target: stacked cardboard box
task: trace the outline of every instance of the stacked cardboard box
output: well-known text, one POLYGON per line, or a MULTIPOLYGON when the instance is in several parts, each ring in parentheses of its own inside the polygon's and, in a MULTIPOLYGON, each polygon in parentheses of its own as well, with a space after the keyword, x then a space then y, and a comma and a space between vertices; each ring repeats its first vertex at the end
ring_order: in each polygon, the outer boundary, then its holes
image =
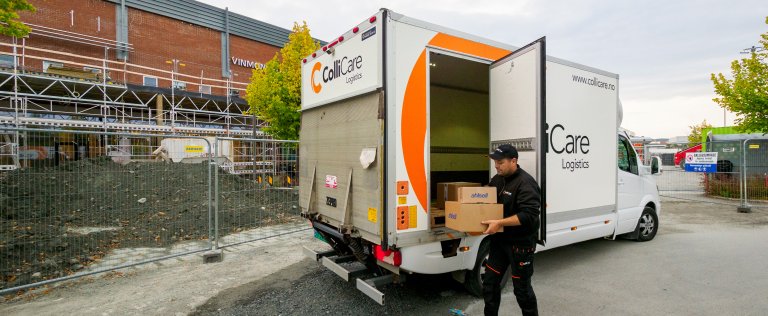
POLYGON ((447 182, 443 183, 437 183, 437 208, 444 210, 446 201, 458 201, 458 189, 462 187, 481 187, 480 183, 466 182, 447 182))
POLYGON ((492 187, 459 187, 456 193, 457 197, 455 201, 445 201, 446 227, 459 231, 466 232, 482 232, 487 229, 487 225, 480 224, 483 220, 503 219, 503 205, 496 203, 497 199, 496 188, 492 187))
POLYGON ((434 228, 445 227, 445 201, 458 201, 458 189, 462 187, 480 187, 481 183, 467 182, 442 182, 437 184, 436 202, 430 209, 430 227, 434 228))

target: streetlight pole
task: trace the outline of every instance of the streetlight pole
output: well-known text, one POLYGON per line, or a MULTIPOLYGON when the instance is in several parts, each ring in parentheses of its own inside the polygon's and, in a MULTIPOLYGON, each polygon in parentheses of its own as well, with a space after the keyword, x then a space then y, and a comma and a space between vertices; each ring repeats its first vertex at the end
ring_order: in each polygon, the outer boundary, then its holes
POLYGON ((181 63, 179 59, 174 59, 165 62, 172 65, 171 88, 171 128, 173 129, 175 126, 175 109, 176 105, 175 100, 176 76, 179 70, 179 66, 185 66, 185 64, 181 63))

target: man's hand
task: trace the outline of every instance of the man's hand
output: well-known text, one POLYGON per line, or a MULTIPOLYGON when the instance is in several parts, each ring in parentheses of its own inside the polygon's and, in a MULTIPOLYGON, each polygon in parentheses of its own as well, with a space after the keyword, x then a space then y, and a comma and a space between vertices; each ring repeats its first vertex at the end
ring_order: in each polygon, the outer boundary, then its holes
POLYGON ((503 228, 503 224, 502 221, 504 220, 486 220, 481 222, 481 224, 488 225, 488 227, 484 233, 485 234, 494 234, 503 228))

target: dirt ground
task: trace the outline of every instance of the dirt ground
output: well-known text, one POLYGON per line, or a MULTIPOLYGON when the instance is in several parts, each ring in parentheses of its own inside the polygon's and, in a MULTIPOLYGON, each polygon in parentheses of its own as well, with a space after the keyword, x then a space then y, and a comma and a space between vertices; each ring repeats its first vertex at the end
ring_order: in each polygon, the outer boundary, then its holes
MULTIPOLYGON (((45 293, 39 292, 0 304, 0 315, 52 315, 69 314, 75 312, 88 315, 185 315, 196 311, 201 312, 201 306, 213 306, 205 303, 225 292, 228 302, 242 302, 253 298, 253 289, 259 289, 262 283, 285 283, 302 277, 306 271, 285 268, 305 260, 301 250, 303 246, 319 250, 326 246, 312 237, 310 230, 226 249, 223 263, 203 264, 199 256, 189 256, 109 274, 100 275, 54 288, 45 293), (271 276, 277 272, 287 280, 281 281, 271 276)), ((735 207, 706 203, 675 200, 663 200, 662 208, 660 235, 704 228, 714 230, 728 230, 746 228, 758 228, 768 226, 768 208, 756 208, 749 214, 737 213, 735 207)), ((355 291, 350 285, 346 290, 355 291)))
MULTIPOLYGON (((155 162, 133 162, 124 166, 104 157, 63 163, 59 166, 35 167, 4 173, 0 179, 0 289, 8 288, 77 273, 100 260, 113 249, 151 247, 170 247, 179 242, 209 239, 208 167, 205 163, 192 164, 155 162)), ((296 198, 294 192, 273 189, 236 175, 220 174, 219 183, 220 198, 218 219, 221 235, 257 227, 295 220, 297 213, 292 207, 296 198)))
POLYGON ((76 313, 82 315, 186 315, 215 295, 230 288, 235 288, 250 282, 256 282, 294 263, 305 259, 301 250, 304 245, 321 249, 325 245, 313 238, 308 230, 224 249, 223 262, 204 264, 200 255, 191 255, 86 278, 78 281, 68 282, 45 291, 37 291, 0 304, 0 315, 63 315, 76 313))

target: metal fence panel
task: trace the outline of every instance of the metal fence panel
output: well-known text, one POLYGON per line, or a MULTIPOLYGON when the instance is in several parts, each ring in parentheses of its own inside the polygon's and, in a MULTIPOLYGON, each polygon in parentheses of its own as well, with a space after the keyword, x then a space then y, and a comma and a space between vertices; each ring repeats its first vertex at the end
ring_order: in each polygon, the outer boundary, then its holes
POLYGON ((216 247, 225 247, 290 232, 296 230, 296 225, 285 225, 301 221, 298 205, 297 158, 298 142, 257 139, 227 138, 217 138, 215 147, 218 155, 221 159, 216 161, 219 166, 216 170, 217 224, 216 247), (274 229, 255 229, 270 226, 274 229))
POLYGON ((752 139, 745 140, 742 149, 743 154, 742 158, 745 166, 744 174, 746 174, 743 185, 745 196, 746 205, 753 207, 764 208, 768 209, 768 139, 752 139))
POLYGON ((656 177, 660 195, 671 198, 708 202, 749 208, 753 207, 762 208, 768 208, 768 139, 750 139, 745 140, 711 141, 703 144, 703 151, 718 153, 717 164, 717 171, 710 173, 685 171, 685 159, 678 166, 663 166, 664 171, 656 177))
POLYGON ((293 141, 96 132, 0 128, 0 261, 0 294, 97 273, 243 243, 308 229, 302 225, 298 205, 298 143, 293 141))
POLYGON ((6 131, 18 145, 17 168, 0 172, 0 291, 6 292, 32 285, 40 285, 51 282, 204 250, 211 249, 211 184, 210 145, 203 137, 189 137, 47 130, 6 131))

